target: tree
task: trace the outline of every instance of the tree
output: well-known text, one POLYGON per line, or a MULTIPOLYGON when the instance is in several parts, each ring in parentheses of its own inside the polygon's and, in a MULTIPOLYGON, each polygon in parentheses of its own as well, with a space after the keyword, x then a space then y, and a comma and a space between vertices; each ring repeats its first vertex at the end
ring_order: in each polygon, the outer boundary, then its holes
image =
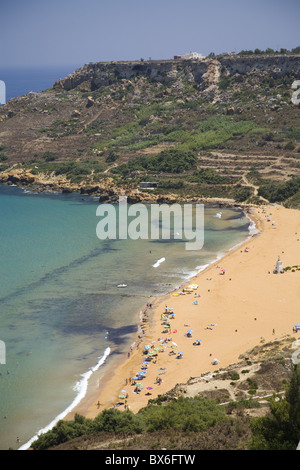
POLYGON ((300 370, 299 366, 294 366, 293 374, 284 398, 276 399, 274 396, 270 401, 270 409, 271 415, 261 418, 257 418, 251 421, 251 427, 253 435, 251 446, 252 450, 296 450, 298 444, 300 440, 300 370))

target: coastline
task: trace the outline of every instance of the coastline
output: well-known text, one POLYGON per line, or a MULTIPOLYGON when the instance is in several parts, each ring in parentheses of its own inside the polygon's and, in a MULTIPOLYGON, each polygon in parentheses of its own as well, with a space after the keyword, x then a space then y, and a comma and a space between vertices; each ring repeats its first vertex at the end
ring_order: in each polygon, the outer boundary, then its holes
POLYGON ((252 207, 247 215, 259 232, 253 233, 242 243, 226 252, 223 257, 213 262, 185 284, 198 284, 199 288, 190 294, 175 296, 173 291, 155 299, 151 308, 144 308, 140 324, 143 334, 138 337, 134 350, 118 359, 114 372, 110 371, 89 386, 90 392, 66 419, 72 419, 76 412, 92 419, 104 409, 121 404, 117 407, 122 411, 127 407, 134 412, 147 405, 148 401, 171 390, 176 384, 187 382, 190 377, 195 377, 238 362, 240 356, 263 341, 273 341, 282 335, 291 334, 293 325, 299 322, 296 306, 300 299, 297 289, 300 272, 273 275, 273 271, 278 255, 282 254, 284 266, 300 264, 299 242, 296 237, 297 229, 300 238, 299 210, 286 209, 281 206, 267 205, 265 213, 262 207, 252 207), (137 394, 130 381, 143 366, 144 358, 143 349, 145 345, 155 346, 157 354, 148 365, 145 377, 141 382, 142 387, 137 394), (175 318, 171 320, 171 333, 166 334, 161 319, 166 305, 174 309, 175 318), (289 291, 289 299, 278 299, 281 283, 285 286, 282 295, 289 291), (169 355, 174 342, 174 351, 183 351, 182 359, 176 359, 176 355, 169 355), (284 304, 284 315, 278 311, 281 300, 284 304), (122 389, 126 389, 127 398, 119 398, 122 389), (192 344, 197 338, 201 338, 201 347, 192 344), (193 330, 192 338, 187 338, 186 333, 189 328, 193 330), (226 274, 221 276, 219 269, 226 266, 226 274), (201 296, 196 298, 198 304, 193 304, 195 294, 201 296), (156 383, 158 378, 162 379, 161 384, 156 383), (288 259, 286 248, 289 244, 288 259), (217 357, 218 363, 212 364, 217 357), (263 287, 265 281, 266 291, 263 287))

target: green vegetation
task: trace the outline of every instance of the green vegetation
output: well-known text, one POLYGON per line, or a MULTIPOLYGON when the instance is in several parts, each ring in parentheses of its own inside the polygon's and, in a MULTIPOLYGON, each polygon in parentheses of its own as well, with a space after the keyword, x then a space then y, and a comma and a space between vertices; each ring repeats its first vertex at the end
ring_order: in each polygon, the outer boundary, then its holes
POLYGON ((54 153, 50 151, 46 151, 43 155, 43 158, 48 162, 53 161, 57 159, 57 157, 54 153))
POLYGON ((300 189, 300 178, 293 177, 286 182, 279 184, 281 183, 275 185, 274 182, 269 181, 263 182, 259 188, 258 194, 263 197, 267 199, 271 202, 281 202, 295 195, 300 189))
MULTIPOLYGON (((286 389, 285 396, 274 396, 268 400, 270 406, 268 415, 258 418, 252 418, 247 426, 242 418, 243 410, 261 407, 259 403, 252 398, 229 403, 225 406, 218 406, 217 401, 197 396, 193 398, 180 397, 176 399, 168 399, 166 395, 159 396, 155 399, 149 400, 148 405, 134 415, 130 410, 122 411, 115 408, 105 410, 94 419, 89 419, 77 414, 72 421, 59 421, 53 429, 40 436, 31 446, 36 450, 43 450, 66 442, 80 436, 85 436, 86 441, 91 436, 101 433, 107 433, 107 440, 116 436, 120 439, 132 436, 143 435, 143 440, 147 443, 147 436, 156 435, 169 435, 176 449, 176 435, 178 440, 179 436, 188 435, 190 443, 194 443, 200 435, 215 434, 216 439, 228 439, 228 434, 238 429, 248 440, 238 442, 239 447, 250 450, 295 450, 300 440, 300 370, 298 366, 294 366, 293 374, 289 383, 285 385, 286 389), (246 426, 250 427, 251 433, 249 438, 242 428, 246 426), (236 413, 236 419, 227 415, 236 413)), ((250 396, 257 387, 255 381, 248 379, 250 396)), ((231 379, 238 380, 238 374, 232 374, 231 379)), ((217 449, 219 444, 215 442, 217 449)), ((195 445, 194 449, 200 448, 195 445)))
POLYGON ((246 134, 255 128, 255 123, 248 121, 236 121, 224 116, 214 116, 199 122, 193 131, 175 131, 168 134, 166 140, 170 141, 179 142, 181 143, 180 149, 181 148, 192 151, 195 151, 211 149, 222 147, 229 139, 240 137, 246 134))
POLYGON ((1 152, 0 153, 0 162, 3 162, 8 160, 8 157, 5 153, 1 152))
POLYGON ((31 446, 36 450, 42 450, 59 444, 84 434, 89 435, 101 432, 102 431, 117 434, 128 435, 139 434, 143 432, 153 432, 157 430, 168 430, 173 429, 194 432, 204 431, 222 421, 227 419, 224 409, 217 406, 216 402, 203 398, 196 397, 194 398, 184 398, 174 399, 164 405, 158 404, 149 405, 141 410, 135 415, 129 410, 122 412, 116 409, 111 409, 105 410, 92 420, 77 414, 73 421, 59 421, 53 429, 40 436, 31 446))
POLYGON ((143 156, 130 161, 126 164, 123 164, 111 170, 112 173, 120 174, 126 176, 133 172, 140 171, 147 171, 155 173, 181 173, 195 167, 198 158, 191 152, 178 149, 172 149, 162 151, 158 155, 150 157, 143 156))
MULTIPOLYGON (((271 58, 277 54, 289 55, 300 53, 300 46, 289 51, 283 48, 277 51, 270 48, 264 50, 242 51, 231 59, 249 65, 250 73, 234 73, 229 55, 208 54, 220 61, 211 63, 210 74, 199 72, 187 62, 176 61, 170 75, 166 70, 153 73, 152 65, 146 62, 133 64, 134 74, 126 80, 113 63, 106 66, 107 79, 98 87, 88 76, 84 86, 69 90, 53 89, 36 97, 35 103, 25 98, 21 113, 27 117, 30 132, 27 137, 14 136, 12 146, 4 133, 0 147, 0 163, 11 166, 17 164, 36 173, 44 172, 64 175, 69 180, 80 185, 100 184, 103 178, 111 178, 113 187, 126 186, 136 190, 140 181, 155 180, 160 184, 151 194, 156 195, 176 194, 180 198, 230 198, 239 203, 263 203, 263 198, 272 202, 280 202, 289 207, 300 207, 299 169, 300 165, 300 132, 298 107, 291 103, 293 81, 298 79, 297 64, 293 57, 271 58), (87 108, 87 100, 90 95, 94 103, 87 108), (258 57, 263 67, 255 68, 258 57), (36 125, 36 113, 42 117, 36 125), (37 139, 30 143, 34 132, 37 139), (263 56, 267 56, 265 68, 263 56)), ((20 111, 11 104, 11 120, 20 111)))
POLYGON ((266 417, 253 419, 251 425, 253 436, 251 446, 251 450, 295 450, 300 440, 300 370, 298 366, 295 366, 292 378, 288 386, 286 394, 284 398, 280 397, 274 397, 269 400, 271 415, 266 417))
POLYGON ((72 182, 80 182, 81 180, 85 180, 92 175, 97 177, 101 175, 103 171, 103 167, 100 163, 91 161, 92 162, 76 162, 72 161, 68 162, 52 162, 57 158, 51 152, 47 152, 44 154, 44 158, 47 163, 39 162, 38 167, 31 170, 34 175, 40 172, 50 173, 54 173, 56 175, 63 175, 72 182))
POLYGON ((282 55, 293 54, 300 54, 300 46, 299 46, 290 50, 290 51, 284 48, 280 48, 280 50, 275 50, 271 48, 267 48, 266 50, 259 50, 261 49, 257 48, 254 50, 242 50, 237 54, 240 55, 244 56, 255 55, 274 55, 278 54, 282 55))
POLYGON ((192 175, 188 178, 190 182, 195 182, 200 184, 204 183, 209 184, 221 184, 230 183, 231 179, 228 177, 220 175, 217 171, 211 168, 201 168, 200 170, 194 171, 192 175))

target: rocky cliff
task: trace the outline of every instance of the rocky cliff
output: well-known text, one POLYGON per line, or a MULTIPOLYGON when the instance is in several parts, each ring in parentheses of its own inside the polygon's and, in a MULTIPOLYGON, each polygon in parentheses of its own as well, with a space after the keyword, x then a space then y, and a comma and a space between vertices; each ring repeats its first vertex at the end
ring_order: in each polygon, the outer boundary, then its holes
POLYGON ((66 78, 58 80, 53 86, 57 89, 62 89, 69 90, 77 88, 92 91, 104 86, 108 86, 120 80, 128 80, 142 76, 153 82, 159 82, 167 85, 184 76, 188 80, 197 84, 205 83, 210 75, 209 70, 213 68, 222 68, 230 75, 239 74, 260 73, 271 74, 277 76, 282 76, 292 73, 298 74, 300 71, 300 55, 290 56, 280 55, 278 56, 258 56, 252 57, 226 56, 216 59, 190 60, 176 59, 178 60, 146 61, 116 62, 96 63, 90 63, 75 71, 66 78))
MULTIPOLYGON (((0 181, 46 189, 80 191, 84 194, 97 194, 102 201, 115 200, 120 193, 126 193, 134 200, 161 200, 167 197, 190 199, 215 197, 240 201, 257 197, 261 186, 268 183, 276 185, 286 183, 292 177, 300 177, 299 153, 300 149, 299 107, 292 104, 293 82, 300 79, 300 55, 261 55, 243 56, 226 54, 215 58, 95 63, 85 65, 68 76, 55 82, 52 88, 41 93, 33 93, 11 100, 0 108, 0 181), (157 181, 159 189, 154 191, 139 190, 140 181, 157 181)), ((295 200, 300 202, 300 193, 295 200)))

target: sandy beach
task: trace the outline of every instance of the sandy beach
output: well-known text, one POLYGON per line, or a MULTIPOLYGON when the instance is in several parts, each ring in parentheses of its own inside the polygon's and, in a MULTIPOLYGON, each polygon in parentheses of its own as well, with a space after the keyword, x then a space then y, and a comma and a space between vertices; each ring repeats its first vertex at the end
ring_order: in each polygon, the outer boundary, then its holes
POLYGON ((255 224, 259 232, 200 273, 187 284, 199 286, 191 292, 177 295, 179 290, 157 299, 150 308, 145 309, 142 323, 144 334, 138 346, 127 354, 108 377, 99 377, 90 385, 89 394, 74 411, 88 417, 93 418, 105 408, 109 408, 119 403, 118 409, 123 410, 127 407, 134 412, 147 405, 148 400, 167 392, 177 384, 187 382, 190 377, 197 377, 204 373, 218 370, 238 361, 240 356, 263 342, 273 341, 286 335, 293 335, 293 326, 300 322, 300 270, 290 270, 280 274, 272 273, 279 255, 284 267, 300 265, 300 215, 299 211, 272 205, 261 207, 253 207, 248 214, 255 224), (150 346, 151 356, 146 356, 143 351, 145 345, 150 346), (133 380, 137 373, 145 370, 143 379, 133 380), (194 344, 197 339, 201 340, 199 345, 194 344), (169 310, 165 316, 166 305, 169 310), (137 382, 142 388, 137 388, 137 382), (183 353, 179 359, 179 352, 183 353), (187 333, 192 330, 191 336, 187 333))

